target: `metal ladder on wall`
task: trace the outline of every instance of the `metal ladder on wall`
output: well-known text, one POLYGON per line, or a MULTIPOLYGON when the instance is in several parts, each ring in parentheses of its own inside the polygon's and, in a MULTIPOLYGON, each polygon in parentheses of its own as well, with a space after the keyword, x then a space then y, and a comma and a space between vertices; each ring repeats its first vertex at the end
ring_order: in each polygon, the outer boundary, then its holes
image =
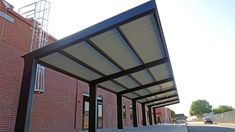
MULTIPOLYGON (((27 19, 32 23, 32 35, 29 51, 30 52, 45 46, 48 42, 48 22, 50 7, 50 2, 46 0, 40 0, 40 1, 32 3, 23 7, 19 8, 18 13, 27 19)), ((38 63, 37 67, 35 84, 34 93, 44 93, 45 91, 45 67, 39 64, 38 63)))

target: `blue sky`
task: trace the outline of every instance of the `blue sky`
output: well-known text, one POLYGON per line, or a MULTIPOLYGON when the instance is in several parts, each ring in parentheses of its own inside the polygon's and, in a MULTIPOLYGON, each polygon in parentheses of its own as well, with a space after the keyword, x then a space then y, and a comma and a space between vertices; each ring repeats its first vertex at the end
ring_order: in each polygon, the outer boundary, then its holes
MULTIPOLYGON (((235 85, 234 81, 235 69, 235 10, 235 0, 156 0, 163 29, 169 52, 180 98, 181 103, 170 107, 178 113, 184 113, 188 115, 189 108, 193 100, 202 99, 206 99, 213 107, 217 107, 219 105, 230 105, 235 107, 234 94, 235 96, 235 85)), ((64 0, 57 1, 55 0, 50 0, 52 5, 50 17, 49 33, 59 39, 83 29, 103 20, 136 6, 147 1, 148 0, 111 0, 102 0, 96 1, 88 0, 84 1, 64 0)), ((10 0, 6 0, 14 5, 16 9, 28 3, 34 2, 31 0, 18 1, 10 0)))

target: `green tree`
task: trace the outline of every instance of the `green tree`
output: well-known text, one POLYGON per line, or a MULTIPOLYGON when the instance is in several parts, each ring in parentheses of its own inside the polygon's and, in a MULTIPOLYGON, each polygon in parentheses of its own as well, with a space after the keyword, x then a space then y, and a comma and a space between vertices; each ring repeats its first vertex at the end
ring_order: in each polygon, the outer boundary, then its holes
POLYGON ((208 101, 204 100, 196 100, 198 101, 193 101, 190 108, 190 112, 189 112, 191 116, 202 117, 202 116, 204 113, 208 113, 212 111, 212 107, 209 103, 208 101))
POLYGON ((231 106, 223 105, 221 105, 217 108, 213 109, 214 114, 217 114, 226 112, 234 110, 231 106))
POLYGON ((170 109, 171 111, 171 116, 174 120, 175 119, 175 115, 177 114, 174 113, 176 112, 170 109))

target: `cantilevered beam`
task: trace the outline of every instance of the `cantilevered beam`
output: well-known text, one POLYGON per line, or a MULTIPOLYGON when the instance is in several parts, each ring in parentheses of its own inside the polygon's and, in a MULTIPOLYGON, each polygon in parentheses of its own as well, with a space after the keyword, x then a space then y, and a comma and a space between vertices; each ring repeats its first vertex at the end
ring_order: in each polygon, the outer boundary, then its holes
POLYGON ((152 108, 159 108, 171 105, 180 103, 178 102, 173 102, 168 104, 156 106, 152 108))
POLYGON ((98 84, 100 83, 114 79, 127 75, 137 72, 138 72, 145 69, 153 67, 159 65, 163 64, 167 62, 168 62, 168 58, 163 58, 158 60, 157 60, 141 65, 135 67, 119 72, 103 77, 99 78, 100 79, 96 79, 90 82, 93 83, 98 84))
POLYGON ((170 89, 166 89, 168 90, 161 91, 154 93, 143 96, 137 97, 133 99, 137 100, 144 99, 145 98, 158 95, 161 94, 168 93, 169 92, 176 91, 176 88, 172 88, 170 89))
POLYGON ((172 78, 169 78, 165 79, 151 83, 144 85, 133 88, 119 92, 120 94, 124 94, 136 91, 144 89, 150 87, 157 85, 158 85, 169 82, 175 80, 172 78))
POLYGON ((146 104, 151 103, 157 101, 161 101, 165 99, 176 97, 178 97, 178 95, 173 95, 165 97, 154 99, 155 100, 151 100, 144 102, 141 103, 146 104))
POLYGON ((158 105, 160 105, 172 102, 179 101, 179 99, 172 99, 174 100, 170 100, 159 103, 151 104, 153 105, 147 105, 151 107, 158 105))

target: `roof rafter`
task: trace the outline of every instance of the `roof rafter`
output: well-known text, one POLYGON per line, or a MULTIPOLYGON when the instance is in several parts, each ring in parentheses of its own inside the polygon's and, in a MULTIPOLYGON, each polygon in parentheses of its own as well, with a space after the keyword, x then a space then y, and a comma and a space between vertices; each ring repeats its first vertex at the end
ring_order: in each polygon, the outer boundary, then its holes
POLYGON ((145 89, 146 88, 152 87, 153 86, 158 85, 169 82, 175 80, 172 78, 168 78, 166 79, 165 79, 158 81, 147 84, 133 88, 119 92, 120 94, 124 94, 136 91, 145 89))
POLYGON ((161 91, 154 93, 143 96, 138 97, 133 99, 134 100, 138 100, 143 99, 148 97, 155 96, 157 95, 166 93, 176 91, 176 90, 175 86, 174 88, 169 89, 162 91, 161 91))
POLYGON ((165 104, 177 101, 179 101, 179 99, 173 99, 171 100, 165 101, 160 103, 156 103, 151 105, 146 105, 148 106, 153 107, 153 106, 165 104))
POLYGON ((91 83, 95 83, 96 84, 104 82, 109 80, 118 78, 129 74, 137 72, 143 70, 147 68, 153 67, 164 63, 168 62, 168 58, 163 58, 158 60, 157 60, 141 65, 135 67, 122 71, 109 75, 106 76, 98 79, 96 79, 92 81, 91 82, 91 83))
POLYGON ((153 107, 154 108, 152 109, 159 108, 171 105, 180 103, 178 102, 171 102, 173 103, 164 104, 166 105, 161 105, 153 107))
POLYGON ((165 97, 154 99, 155 100, 151 100, 144 102, 141 103, 145 104, 152 103, 152 102, 164 100, 169 98, 178 97, 178 95, 173 95, 165 97))

